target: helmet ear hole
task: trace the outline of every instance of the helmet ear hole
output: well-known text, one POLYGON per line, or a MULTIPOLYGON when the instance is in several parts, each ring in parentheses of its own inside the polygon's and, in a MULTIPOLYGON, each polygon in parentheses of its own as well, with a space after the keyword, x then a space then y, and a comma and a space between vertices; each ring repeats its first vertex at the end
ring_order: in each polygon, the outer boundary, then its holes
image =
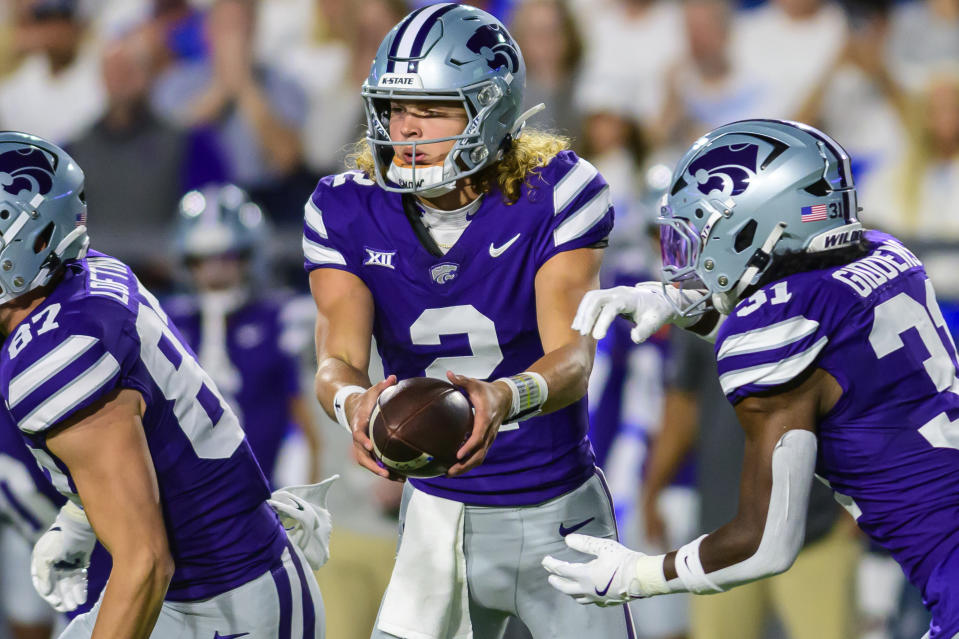
POLYGON ((50 241, 52 237, 55 227, 54 223, 50 222, 35 239, 33 249, 35 254, 38 254, 50 245, 50 241))
POLYGON ((832 188, 827 179, 823 177, 816 182, 804 188, 804 191, 812 195, 820 197, 825 196, 832 192, 832 188))
POLYGON ((741 253, 752 245, 758 225, 757 220, 751 220, 737 233, 734 244, 734 248, 737 253, 741 253))

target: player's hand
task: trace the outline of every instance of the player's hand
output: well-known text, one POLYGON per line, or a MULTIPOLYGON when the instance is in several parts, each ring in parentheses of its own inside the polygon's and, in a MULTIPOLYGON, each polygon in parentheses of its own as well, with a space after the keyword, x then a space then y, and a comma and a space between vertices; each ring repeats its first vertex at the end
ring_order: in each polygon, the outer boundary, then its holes
POLYGON ((551 586, 563 593, 572 596, 579 604, 594 604, 605 606, 620 604, 642 596, 636 568, 637 561, 643 554, 628 549, 614 540, 579 534, 570 534, 564 538, 569 547, 580 552, 596 556, 594 560, 583 563, 564 562, 548 555, 542 561, 543 566, 550 574, 548 580, 551 586))
POLYGON ((329 558, 329 549, 332 526, 331 516, 326 506, 328 489, 340 475, 334 475, 321 482, 303 486, 290 486, 274 491, 267 502, 277 514, 291 542, 301 550, 313 570, 319 570, 329 558))
POLYGON ((447 376, 450 382, 466 392, 474 410, 473 432, 457 453, 458 462, 447 471, 449 476, 460 475, 481 464, 494 440, 503 421, 512 407, 512 393, 504 383, 497 384, 455 374, 448 371, 447 376))
POLYGON ((668 322, 684 327, 698 322, 699 316, 682 317, 668 297, 674 290, 676 296, 687 295, 703 295, 704 293, 689 291, 681 293, 678 289, 666 288, 659 282, 642 282, 632 286, 623 286, 587 292, 580 304, 571 327, 584 335, 589 335, 598 340, 606 336, 609 327, 618 315, 622 315, 636 324, 630 333, 631 340, 637 344, 642 343, 668 322))
POLYGON ((61 510, 54 523, 40 538, 34 547, 31 559, 31 576, 34 587, 40 596, 59 612, 70 612, 87 601, 87 574, 91 555, 96 542, 96 536, 90 527, 82 510, 69 502, 61 510))
POLYGON ((374 385, 362 394, 358 393, 347 398, 344 408, 350 424, 353 437, 353 455, 359 465, 382 477, 401 481, 401 478, 379 464, 373 456, 373 446, 369 436, 369 420, 380 394, 387 388, 397 383, 396 375, 391 375, 374 385))

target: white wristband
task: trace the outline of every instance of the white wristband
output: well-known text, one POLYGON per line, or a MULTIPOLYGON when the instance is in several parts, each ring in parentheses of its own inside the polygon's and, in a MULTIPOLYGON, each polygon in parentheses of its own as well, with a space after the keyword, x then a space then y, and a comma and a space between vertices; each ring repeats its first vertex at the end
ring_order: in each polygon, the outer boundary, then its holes
POLYGON ((665 557, 664 553, 656 556, 643 555, 638 558, 635 565, 635 579, 630 583, 629 592, 630 596, 639 597, 646 597, 669 593, 673 591, 668 587, 663 568, 665 557))
POLYGON ((342 426, 352 435, 352 429, 345 412, 345 403, 348 398, 354 394, 363 393, 368 389, 355 385, 349 385, 340 388, 336 393, 333 400, 333 406, 334 414, 338 423, 342 426))
POLYGON ((504 422, 522 421, 538 414, 548 397, 548 388, 545 378, 537 372, 527 371, 519 374, 494 380, 503 382, 509 386, 512 392, 512 404, 511 409, 504 422))
POLYGON ((688 591, 698 594, 706 594, 723 592, 723 589, 706 576, 705 571, 701 563, 699 550, 701 542, 708 535, 704 535, 678 549, 675 558, 675 566, 678 577, 688 591))

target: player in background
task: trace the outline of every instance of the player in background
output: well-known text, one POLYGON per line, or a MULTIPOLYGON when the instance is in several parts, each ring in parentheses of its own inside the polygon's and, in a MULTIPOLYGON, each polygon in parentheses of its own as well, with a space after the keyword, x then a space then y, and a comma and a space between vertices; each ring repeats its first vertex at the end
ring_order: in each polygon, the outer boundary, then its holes
POLYGON ((353 434, 355 455, 362 466, 383 477, 389 475, 372 458, 367 423, 379 393, 398 379, 425 375, 449 379, 467 393, 475 409, 474 430, 447 476, 407 481, 401 515, 402 536, 392 580, 381 605, 374 637, 500 637, 510 616, 519 617, 536 637, 632 636, 628 610, 583 609, 549 588, 541 578, 540 559, 551 552, 578 557, 563 544, 563 535, 578 530, 613 539, 617 536, 611 505, 587 438, 586 388, 595 344, 568 327, 583 293, 597 286, 600 261, 614 220, 607 186, 594 167, 569 151, 564 138, 521 130, 531 112, 519 113, 526 73, 521 53, 502 24, 487 13, 465 5, 440 2, 412 12, 389 33, 381 45, 363 88, 369 131, 354 160, 356 170, 323 178, 306 205, 303 246, 318 314, 316 391, 323 408, 353 434), (375 339, 388 378, 374 385, 368 377, 371 337, 375 339))
MULTIPOLYGON (((35 590, 31 580, 31 550, 47 529, 54 524, 65 501, 44 475, 26 446, 14 423, 6 412, 0 410, 0 567, 0 608, 8 622, 13 639, 48 639, 58 623, 56 611, 35 590)), ((95 537, 91 534, 83 553, 93 553, 88 576, 82 576, 68 588, 56 593, 50 592, 57 609, 72 618, 89 610, 97 600, 109 574, 111 563, 109 554, 100 546, 95 544, 95 537)), ((49 581, 39 585, 46 589, 49 581)))
POLYGON ((164 308, 237 416, 260 467, 272 485, 281 448, 293 438, 293 445, 306 444, 310 481, 319 481, 320 434, 301 391, 299 379, 299 355, 309 344, 314 312, 309 300, 264 287, 269 278, 268 225, 262 210, 238 186, 222 185, 189 192, 180 200, 174 250, 188 272, 193 292, 164 301, 164 308))
POLYGON ((112 555, 113 566, 101 598, 91 611, 74 619, 61 637, 108 639, 233 636, 323 637, 322 602, 304 553, 315 558, 316 536, 302 534, 304 526, 314 526, 322 513, 288 490, 271 494, 235 416, 153 296, 121 261, 88 249, 83 172, 63 150, 40 138, 17 132, 0 132, 0 289, 0 329, 6 337, 0 356, 0 391, 8 414, 57 490, 69 500, 58 519, 33 548, 33 571, 55 580, 53 591, 86 567, 78 560, 78 539, 87 540, 91 529, 112 555), (290 521, 292 505, 302 508, 302 523, 290 521), (282 525, 271 505, 284 513, 282 525))
POLYGON ((959 391, 956 350, 921 262, 893 236, 861 228, 848 155, 836 142, 812 127, 784 121, 748 120, 722 126, 697 141, 679 163, 660 220, 665 279, 681 288, 650 283, 593 293, 584 301, 574 325, 586 333, 603 334, 611 317, 623 312, 637 322, 633 336, 639 341, 666 320, 714 336, 720 383, 746 434, 738 514, 730 523, 666 555, 650 556, 633 552, 609 540, 569 536, 566 543, 598 557, 588 563, 572 564, 550 558, 544 562, 552 585, 583 603, 613 604, 630 598, 680 591, 713 593, 788 569, 802 544, 808 494, 814 473, 828 483, 864 532, 896 558, 932 613, 929 639, 953 638, 959 634, 959 391))

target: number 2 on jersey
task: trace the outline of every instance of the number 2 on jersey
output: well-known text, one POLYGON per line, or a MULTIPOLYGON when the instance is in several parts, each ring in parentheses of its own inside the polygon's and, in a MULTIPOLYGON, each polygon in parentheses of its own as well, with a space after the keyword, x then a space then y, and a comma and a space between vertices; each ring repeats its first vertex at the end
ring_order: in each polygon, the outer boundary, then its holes
MULTIPOLYGON (((425 368, 426 376, 445 380, 447 370, 463 375, 479 379, 487 379, 502 361, 503 357, 494 322, 471 305, 460 305, 448 307, 425 309, 410 327, 410 335, 413 345, 436 346, 441 345, 441 336, 448 335, 466 334, 470 347, 471 355, 438 357, 425 368)), ((510 430, 518 428, 518 423, 502 424, 500 431, 510 430)))

